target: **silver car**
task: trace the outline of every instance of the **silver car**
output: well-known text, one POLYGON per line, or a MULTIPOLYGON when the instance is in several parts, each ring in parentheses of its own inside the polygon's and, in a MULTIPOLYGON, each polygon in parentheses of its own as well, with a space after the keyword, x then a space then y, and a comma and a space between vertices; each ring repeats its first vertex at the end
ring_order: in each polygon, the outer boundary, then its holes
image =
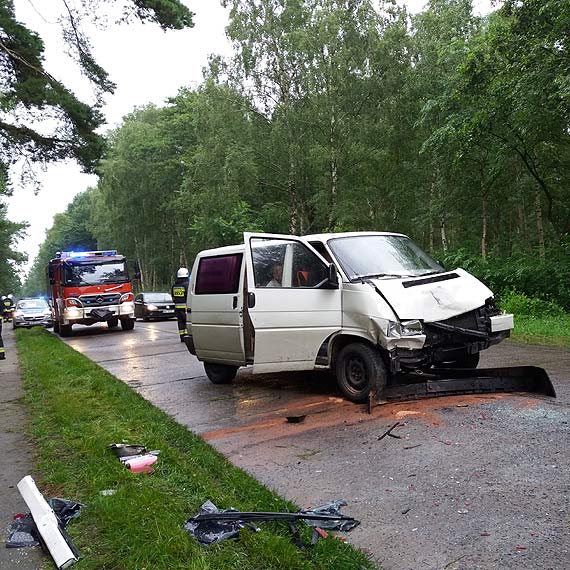
POLYGON ((26 298, 17 302, 13 316, 13 329, 23 327, 42 326, 49 328, 53 326, 53 315, 51 307, 45 299, 39 298, 26 298))

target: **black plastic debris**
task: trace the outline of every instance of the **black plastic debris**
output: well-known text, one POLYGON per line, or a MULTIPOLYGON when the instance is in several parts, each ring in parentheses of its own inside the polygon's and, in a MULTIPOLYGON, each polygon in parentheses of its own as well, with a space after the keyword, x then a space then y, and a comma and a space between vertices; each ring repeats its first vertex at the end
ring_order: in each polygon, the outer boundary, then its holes
POLYGON ((19 548, 36 546, 40 544, 37 528, 31 514, 27 514, 15 515, 13 522, 10 525, 6 544, 6 548, 19 548))
MULTIPOLYGON (((209 500, 201 506, 200 512, 185 523, 184 528, 202 544, 212 544, 228 538, 235 538, 239 536, 239 530, 246 527, 251 528, 250 523, 255 522, 261 522, 280 521, 288 523, 293 536, 294 541, 300 548, 304 548, 296 524, 300 520, 307 522, 310 526, 335 530, 350 530, 361 523, 353 518, 341 514, 339 509, 347 503, 339 500, 330 502, 315 509, 296 512, 244 512, 234 509, 220 510, 209 500)), ((258 531, 257 527, 252 529, 258 531)))
POLYGON ((350 517, 347 517, 340 512, 340 508, 347 505, 347 502, 343 500, 334 500, 314 508, 300 511, 300 513, 304 514, 327 515, 332 518, 325 520, 305 519, 306 523, 311 526, 329 530, 337 530, 346 532, 351 530, 360 524, 360 521, 350 517))
MULTIPOLYGON (((17 515, 11 524, 9 530, 8 538, 6 544, 6 548, 18 548, 34 546, 41 544, 40 537, 35 521, 29 512, 24 515, 17 515)), ((70 521, 78 516, 81 510, 86 505, 74 501, 58 498, 52 498, 47 501, 49 505, 54 511, 60 527, 63 532, 66 529, 70 521)), ((79 554, 72 544, 68 541, 72 550, 77 555, 79 554)))
POLYGON ((53 510, 59 522, 60 526, 64 529, 66 528, 71 520, 79 516, 81 509, 85 507, 85 505, 81 503, 61 498, 52 498, 47 501, 50 506, 53 510))
POLYGON ((147 448, 143 445, 138 445, 124 444, 121 443, 117 444, 112 444, 108 446, 118 458, 141 455, 147 453, 147 448))
POLYGON ((199 515, 230 513, 239 513, 235 509, 219 510, 209 499, 200 507, 199 514, 185 522, 184 528, 187 532, 197 539, 200 544, 209 545, 228 539, 234 539, 239 537, 239 533, 242 528, 248 528, 253 531, 257 532, 261 529, 250 523, 246 523, 240 520, 198 520, 199 515))

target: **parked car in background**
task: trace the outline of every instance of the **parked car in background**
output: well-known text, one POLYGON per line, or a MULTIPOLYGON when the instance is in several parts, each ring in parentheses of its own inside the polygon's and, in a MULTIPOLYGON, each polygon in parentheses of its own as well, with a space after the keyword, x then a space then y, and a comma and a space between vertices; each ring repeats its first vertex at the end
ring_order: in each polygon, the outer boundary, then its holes
POLYGON ((13 315, 13 328, 38 326, 42 326, 49 328, 53 326, 53 313, 52 309, 46 300, 41 298, 25 298, 18 301, 15 307, 13 315))
POLYGON ((142 292, 135 296, 135 318, 141 318, 145 321, 155 318, 175 318, 174 306, 174 302, 169 292, 142 292))

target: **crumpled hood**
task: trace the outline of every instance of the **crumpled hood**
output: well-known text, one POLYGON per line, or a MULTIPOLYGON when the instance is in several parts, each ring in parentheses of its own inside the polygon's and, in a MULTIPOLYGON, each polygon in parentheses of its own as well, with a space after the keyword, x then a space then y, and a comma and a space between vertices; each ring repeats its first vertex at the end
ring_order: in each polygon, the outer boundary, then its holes
POLYGON ((413 278, 391 279, 370 279, 392 306, 401 320, 419 319, 428 322, 441 321, 467 312, 483 306, 486 300, 494 294, 481 282, 463 269, 456 270, 430 276, 413 278), (432 278, 440 279, 454 274, 458 277, 430 282, 432 278))

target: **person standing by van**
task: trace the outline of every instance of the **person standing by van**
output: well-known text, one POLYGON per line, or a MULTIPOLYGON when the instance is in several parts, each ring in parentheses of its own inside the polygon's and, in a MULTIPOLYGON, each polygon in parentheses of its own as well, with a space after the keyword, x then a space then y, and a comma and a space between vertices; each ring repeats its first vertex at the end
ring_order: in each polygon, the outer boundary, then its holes
POLYGON ((171 291, 175 306, 175 314, 177 318, 180 338, 180 342, 184 342, 184 338, 188 336, 187 323, 187 299, 189 283, 189 272, 187 268, 181 267, 177 272, 176 279, 172 287, 171 291))
POLYGON ((6 357, 5 352, 2 336, 2 328, 3 320, 4 319, 0 318, 0 360, 5 360, 6 357))

